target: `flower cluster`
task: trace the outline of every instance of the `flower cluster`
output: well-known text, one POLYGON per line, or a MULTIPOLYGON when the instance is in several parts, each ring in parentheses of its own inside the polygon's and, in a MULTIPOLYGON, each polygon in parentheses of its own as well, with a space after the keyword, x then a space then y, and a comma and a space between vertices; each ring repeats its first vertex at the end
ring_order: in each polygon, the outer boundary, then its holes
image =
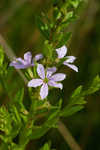
MULTIPOLYGON (((47 97, 48 93, 49 86, 51 87, 60 88, 58 89, 63 89, 63 87, 62 83, 59 82, 62 81, 66 78, 66 75, 63 73, 54 73, 58 70, 57 69, 56 67, 43 68, 45 67, 41 64, 37 63, 36 68, 37 66, 37 78, 34 78, 28 82, 28 87, 32 87, 37 88, 35 87, 41 86, 40 91, 40 95, 41 99, 45 99, 47 97)), ((34 67, 36 63, 34 63, 42 59, 43 57, 43 55, 41 54, 37 54, 33 59, 32 56, 31 52, 28 52, 24 54, 24 59, 23 59, 19 57, 20 58, 15 58, 15 60, 10 63, 10 66, 12 66, 16 68, 17 69, 24 69, 30 67, 34 67)), ((56 54, 57 52, 58 57, 57 59, 59 60, 64 59, 63 64, 69 67, 75 71, 78 72, 78 68, 74 65, 72 64, 75 60, 76 58, 73 56, 66 56, 67 52, 67 48, 66 46, 62 46, 61 48, 56 49, 56 54)))

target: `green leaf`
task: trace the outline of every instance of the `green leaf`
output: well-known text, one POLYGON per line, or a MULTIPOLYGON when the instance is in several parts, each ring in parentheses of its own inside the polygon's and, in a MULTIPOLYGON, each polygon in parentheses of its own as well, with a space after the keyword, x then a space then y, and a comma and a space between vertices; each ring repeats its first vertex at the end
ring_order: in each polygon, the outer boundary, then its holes
POLYGON ((10 144, 12 145, 9 145, 9 149, 16 150, 25 150, 25 147, 22 145, 18 145, 14 143, 10 144))
POLYGON ((47 143, 43 144, 45 145, 39 150, 50 150, 49 144, 47 143))
POLYGON ((85 107, 81 105, 73 107, 66 107, 66 110, 65 108, 61 114, 61 116, 65 117, 69 117, 70 116, 83 109, 85 107))
POLYGON ((0 131, 2 131, 0 134, 0 138, 6 143, 7 143, 17 136, 21 128, 22 124, 20 115, 17 109, 14 105, 13 103, 13 105, 9 105, 10 107, 5 108, 4 106, 0 107, 0 131))
MULTIPOLYGON (((4 51, 2 47, 0 45, 0 73, 1 77, 3 77, 4 79, 4 77, 7 73, 7 68, 8 64, 4 62, 4 51)), ((2 82, 2 81, 1 80, 1 82, 2 82)))
POLYGON ((58 20, 61 16, 61 13, 57 7, 55 7, 53 13, 54 20, 58 20))
POLYGON ((77 8, 82 0, 71 0, 70 3, 75 9, 77 8))
POLYGON ((100 78, 98 74, 93 80, 87 87, 87 89, 86 87, 84 91, 83 92, 84 97, 85 95, 89 95, 94 93, 99 90, 100 90, 100 78))
POLYGON ((17 93, 15 97, 9 105, 9 107, 11 111, 15 116, 14 118, 16 123, 18 122, 21 123, 21 118, 25 123, 27 120, 28 112, 25 107, 23 103, 24 93, 24 88, 20 89, 17 93))
POLYGON ((22 89, 18 91, 13 101, 15 102, 22 103, 23 102, 24 92, 24 88, 22 88, 22 89))
POLYGON ((72 18, 74 14, 73 11, 69 11, 71 12, 68 12, 64 19, 64 20, 68 20, 67 21, 71 18, 72 18))
POLYGON ((51 45, 47 39, 44 43, 44 54, 48 59, 48 61, 49 59, 48 64, 50 60, 50 64, 53 59, 53 53, 54 47, 53 49, 52 43, 51 45))
POLYGON ((71 12, 67 12, 67 14, 64 18, 62 22, 60 27, 62 28, 60 29, 65 29, 69 24, 75 21, 78 17, 73 11, 69 11, 71 12))
POLYGON ((73 93, 69 100, 69 104, 62 110, 61 116, 69 116, 79 111, 84 108, 84 104, 86 104, 86 101, 84 100, 85 96, 89 95, 94 93, 100 89, 100 77, 97 75, 93 80, 87 87, 88 88, 84 88, 81 86, 79 86, 73 93))
POLYGON ((0 106, 0 130, 6 134, 7 135, 9 135, 11 132, 12 128, 11 124, 12 120, 11 121, 11 116, 7 110, 3 105, 1 108, 0 106))
POLYGON ((80 87, 76 88, 71 97, 73 98, 81 94, 83 86, 78 86, 80 87))
POLYGON ((80 86, 76 89, 75 89, 74 93, 73 91, 71 98, 70 96, 69 104, 67 105, 74 105, 78 103, 79 100, 80 102, 80 98, 83 99, 83 96, 81 95, 82 91, 82 88, 84 87, 80 86))
POLYGON ((40 127, 35 128, 37 127, 34 128, 32 132, 34 133, 30 135, 32 136, 29 138, 33 140, 34 139, 38 139, 46 134, 46 133, 50 128, 48 126, 44 125, 40 127))
POLYGON ((0 68, 3 64, 4 60, 4 52, 1 46, 0 47, 0 68))
POLYGON ((85 102, 83 95, 82 94, 82 86, 79 86, 72 94, 72 95, 69 100, 69 104, 62 110, 61 115, 61 116, 66 117, 67 117, 74 114, 75 113, 79 111, 84 108, 84 104, 86 104, 86 100, 85 102))
MULTIPOLYGON (((37 139, 43 136, 50 128, 55 127, 59 118, 60 108, 60 106, 59 106, 55 108, 53 108, 50 110, 49 111, 47 115, 46 116, 46 121, 40 126, 33 126, 32 133, 33 134, 29 137, 32 139, 37 139)), ((60 103, 62 102, 59 102, 59 105, 62 105, 60 103)))
POLYGON ((40 15, 39 17, 38 15, 36 19, 37 25, 42 35, 47 39, 49 39, 50 34, 50 30, 47 24, 46 24, 42 21, 40 15))
POLYGON ((71 32, 67 32, 60 34, 59 38, 58 41, 59 39, 58 46, 59 47, 60 47, 64 45, 66 45, 67 41, 69 40, 71 36, 71 32))
POLYGON ((18 110, 15 105, 12 105, 10 108, 10 110, 13 116, 14 122, 16 122, 16 124, 20 124, 21 122, 21 118, 19 114, 18 110))

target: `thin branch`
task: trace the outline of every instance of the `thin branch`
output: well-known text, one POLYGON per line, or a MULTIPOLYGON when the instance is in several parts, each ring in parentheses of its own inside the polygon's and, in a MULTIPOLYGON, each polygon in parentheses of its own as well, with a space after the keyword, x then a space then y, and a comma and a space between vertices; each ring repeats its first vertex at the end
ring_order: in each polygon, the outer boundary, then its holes
POLYGON ((60 121, 58 123, 58 130, 61 134, 71 149, 72 150, 82 150, 78 144, 77 144, 75 140, 70 133, 66 126, 60 121))
MULTIPOLYGON (((16 58, 16 57, 13 51, 5 41, 3 37, 2 36, 1 34, 0 36, 0 44, 3 48, 5 52, 5 53, 11 61, 15 58, 16 58)), ((26 85, 28 81, 27 79, 21 71, 22 70, 17 69, 16 70, 22 78, 24 81, 26 85)))

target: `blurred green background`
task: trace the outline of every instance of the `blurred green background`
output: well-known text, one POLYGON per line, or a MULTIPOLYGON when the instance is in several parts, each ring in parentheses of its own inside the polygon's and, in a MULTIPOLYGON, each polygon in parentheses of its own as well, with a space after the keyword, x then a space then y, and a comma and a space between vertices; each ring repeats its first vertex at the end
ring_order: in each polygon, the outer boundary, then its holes
MULTIPOLYGON (((64 90, 61 92, 64 102, 62 103, 67 104, 69 96, 76 87, 80 85, 85 85, 88 81, 92 79, 98 74, 100 74, 100 0, 85 0, 85 4, 82 5, 78 14, 80 16, 76 22, 71 24, 68 30, 72 31, 72 37, 68 45, 69 49, 68 53, 77 57, 76 64, 79 68, 78 74, 70 69, 62 68, 68 75, 68 76, 64 83, 64 90)), ((48 0, 0 0, 0 33, 11 48, 14 53, 18 56, 22 56, 25 52, 30 50, 34 56, 38 52, 43 52, 43 38, 40 34, 35 21, 36 15, 42 12, 48 12, 52 3, 48 0)), ((100 140, 99 142, 100 136, 100 90, 94 94, 88 97, 87 98, 87 102, 86 106, 84 110, 68 118, 61 120, 63 121, 82 148, 84 150, 100 150, 100 140)), ((50 140, 52 144, 52 148, 59 150, 70 150, 70 149, 64 140, 56 129, 51 129, 45 136, 38 140, 32 141, 27 145, 27 150, 37 150, 46 142, 50 140)), ((0 82, 0 104, 5 104, 3 103, 9 102, 9 95, 12 96, 15 95, 16 91, 23 86, 24 83, 16 71, 12 68, 8 68, 9 72, 8 71, 8 76, 6 80, 7 84, 9 84, 9 89, 4 90, 0 82), (7 96, 7 92, 10 94, 7 96)), ((25 96, 28 102, 27 95, 27 89, 25 96)))

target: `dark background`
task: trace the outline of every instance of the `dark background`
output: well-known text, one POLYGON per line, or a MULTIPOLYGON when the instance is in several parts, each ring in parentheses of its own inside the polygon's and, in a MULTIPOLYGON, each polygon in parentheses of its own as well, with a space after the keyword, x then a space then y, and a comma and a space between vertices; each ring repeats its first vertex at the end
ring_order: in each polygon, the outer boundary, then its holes
MULTIPOLYGON (((86 0, 85 4, 81 8, 78 14, 80 17, 76 22, 71 24, 70 29, 72 32, 72 40, 68 43, 69 51, 68 53, 77 57, 76 64, 79 68, 79 72, 77 73, 67 68, 66 71, 68 77, 64 83, 64 89, 62 93, 61 93, 64 100, 64 104, 68 103, 67 102, 67 98, 77 86, 87 84, 88 81, 92 79, 98 74, 100 74, 100 0, 86 0)), ((0 33, 11 48, 14 53, 18 56, 23 56, 24 53, 29 50, 32 51, 33 55, 39 52, 42 52, 43 42, 43 38, 40 33, 36 25, 35 20, 36 14, 40 14, 43 11, 48 12, 51 4, 49 0, 0 0, 0 33)), ((68 118, 63 119, 63 121, 67 126, 70 131, 77 141, 81 146, 83 150, 100 150, 100 90, 94 94, 86 98, 87 102, 86 106, 84 110, 68 118)), ((45 142, 50 140, 52 144, 52 148, 56 148, 58 150, 69 150, 69 147, 56 129, 51 129, 45 136, 38 140, 31 141, 27 146, 27 150, 36 150, 40 148, 45 142)), ((6 81, 9 85, 9 89, 7 89, 10 95, 14 95, 18 89, 23 86, 23 82, 19 75, 18 75, 14 69, 8 68, 9 71, 7 81, 6 81)), ((0 84, 0 104, 4 103, 9 102, 8 96, 6 92, 0 84)))

